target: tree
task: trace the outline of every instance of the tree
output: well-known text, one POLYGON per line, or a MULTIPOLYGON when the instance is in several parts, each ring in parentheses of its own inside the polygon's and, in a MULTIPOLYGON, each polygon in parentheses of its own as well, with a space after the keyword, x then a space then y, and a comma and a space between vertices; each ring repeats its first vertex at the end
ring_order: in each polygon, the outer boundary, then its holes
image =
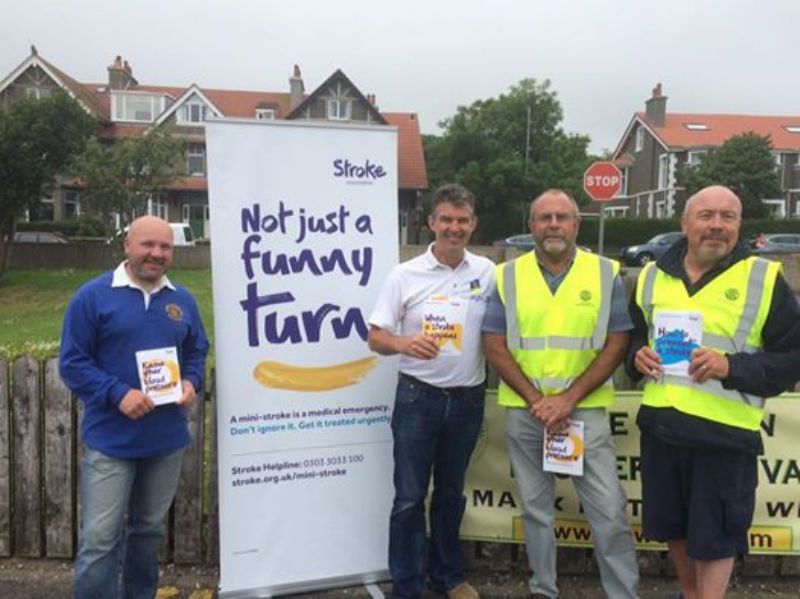
POLYGON ((563 115, 556 93, 550 89, 549 81, 539 83, 533 79, 525 79, 510 88, 509 93, 458 108, 455 115, 440 123, 444 133, 439 137, 425 136, 424 141, 428 168, 432 186, 454 181, 463 184, 475 194, 480 225, 476 233, 477 240, 489 241, 526 229, 527 207, 532 198, 549 187, 563 187, 583 202, 582 174, 589 162, 586 152, 589 141, 587 136, 566 134, 560 127, 563 115))
POLYGON ((753 132, 732 136, 719 148, 708 153, 699 165, 684 169, 681 180, 688 194, 692 194, 706 186, 715 184, 724 185, 730 188, 738 195, 742 202, 744 218, 757 218, 766 216, 769 212, 761 199, 782 197, 779 175, 772 153, 772 145, 769 136, 760 136, 753 132))
POLYGON ((83 197, 91 209, 101 215, 104 222, 108 223, 113 213, 119 214, 122 226, 129 223, 135 215, 146 211, 148 200, 156 199, 168 184, 185 173, 184 157, 185 141, 161 131, 155 131, 140 137, 121 139, 110 145, 95 139, 90 141, 76 163, 76 174, 85 186, 83 197))
POLYGON ((0 281, 3 277, 8 266, 18 221, 25 211, 34 207, 52 188, 56 180, 56 175, 66 168, 71 159, 82 150, 95 128, 95 122, 77 102, 64 93, 58 93, 46 99, 22 99, 15 102, 6 110, 0 110, 0 281))

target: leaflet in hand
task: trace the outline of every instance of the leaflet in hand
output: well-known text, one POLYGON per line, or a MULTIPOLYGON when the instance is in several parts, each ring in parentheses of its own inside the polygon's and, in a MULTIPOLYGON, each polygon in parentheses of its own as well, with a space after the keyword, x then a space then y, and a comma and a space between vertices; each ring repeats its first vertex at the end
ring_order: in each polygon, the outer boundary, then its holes
POLYGON ((182 386, 177 351, 175 347, 167 347, 135 352, 142 393, 146 395, 157 405, 178 402, 182 395, 182 386))
POLYGON ((543 447, 543 467, 545 471, 576 476, 582 476, 583 472, 584 452, 584 421, 573 420, 569 419, 567 428, 560 432, 556 433, 545 432, 543 447))
POLYGON ((445 296, 433 296, 424 303, 422 333, 434 337, 439 347, 439 356, 449 355, 453 356, 462 354, 464 331, 464 324, 467 308, 467 300, 445 296))
POLYGON ((664 373, 679 376, 688 377, 688 369, 692 352, 701 346, 702 336, 702 316, 699 312, 677 311, 664 311, 655 313, 654 322, 655 331, 654 348, 661 359, 664 373))

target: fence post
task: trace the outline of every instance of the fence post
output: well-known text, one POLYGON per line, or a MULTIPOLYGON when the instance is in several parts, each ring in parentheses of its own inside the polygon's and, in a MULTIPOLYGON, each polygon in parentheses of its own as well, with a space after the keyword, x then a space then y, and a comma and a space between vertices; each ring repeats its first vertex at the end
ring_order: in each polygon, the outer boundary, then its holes
POLYGON ((11 487, 10 483, 11 479, 9 451, 10 451, 10 426, 8 365, 5 360, 0 359, 0 556, 7 557, 11 555, 11 487))
POLYGON ((173 534, 174 545, 173 558, 174 563, 196 563, 202 561, 203 487, 203 475, 205 402, 202 390, 187 415, 192 442, 186 450, 184 454, 179 484, 174 503, 173 534))
POLYGON ((40 370, 39 362, 30 356, 22 356, 14 361, 12 372, 11 412, 13 447, 13 480, 14 512, 12 526, 14 554, 21 557, 42 557, 41 498, 41 478, 40 449, 41 445, 40 370))
POLYGON ((74 554, 75 527, 73 521, 76 514, 75 505, 75 434, 73 414, 73 404, 71 394, 58 375, 58 358, 51 358, 45 363, 44 402, 44 493, 45 555, 51 558, 72 558, 74 554))

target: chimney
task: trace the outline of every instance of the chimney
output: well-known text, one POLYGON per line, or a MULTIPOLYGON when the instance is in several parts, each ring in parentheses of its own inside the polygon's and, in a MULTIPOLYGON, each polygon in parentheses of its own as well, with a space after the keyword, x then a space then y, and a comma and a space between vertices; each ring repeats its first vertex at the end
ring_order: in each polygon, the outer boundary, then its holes
POLYGON ((304 91, 304 86, 299 65, 294 65, 292 77, 289 79, 290 87, 290 110, 292 110, 302 102, 304 91))
POLYGON ((649 122, 656 126, 664 126, 665 122, 667 97, 662 95, 662 87, 661 83, 658 83, 652 92, 652 97, 646 101, 646 117, 649 122))
POLYGON ((109 88, 113 90, 124 90, 129 88, 138 84, 137 80, 133 77, 131 68, 127 61, 123 61, 120 55, 115 57, 113 64, 108 67, 108 80, 109 88))

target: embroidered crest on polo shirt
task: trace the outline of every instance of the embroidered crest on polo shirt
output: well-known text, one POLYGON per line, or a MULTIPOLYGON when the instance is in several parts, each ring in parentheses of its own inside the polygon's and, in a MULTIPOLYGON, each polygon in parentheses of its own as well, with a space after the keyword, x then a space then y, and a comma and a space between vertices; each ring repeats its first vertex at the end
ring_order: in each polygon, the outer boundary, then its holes
POLYGON ((592 298, 592 293, 588 290, 585 289, 580 291, 579 296, 580 300, 584 303, 589 302, 592 298))
POLYGON ((165 305, 165 310, 170 319, 179 322, 183 320, 183 312, 181 308, 177 304, 172 303, 165 305))

